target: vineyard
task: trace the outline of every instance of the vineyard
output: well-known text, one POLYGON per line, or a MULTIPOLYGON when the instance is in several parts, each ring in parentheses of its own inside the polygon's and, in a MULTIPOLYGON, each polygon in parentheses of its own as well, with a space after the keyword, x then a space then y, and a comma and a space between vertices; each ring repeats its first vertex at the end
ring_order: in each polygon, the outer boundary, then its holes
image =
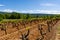
POLYGON ((35 19, 33 20, 24 20, 20 21, 22 20, 18 21, 14 21, 16 22, 9 20, 11 21, 6 21, 0 22, 0 40, 55 40, 56 34, 56 28, 55 24, 56 26, 59 21, 58 19, 46 20, 48 19, 43 20, 45 19, 35 19))
POLYGON ((0 40, 60 40, 60 0, 0 0, 0 40))
POLYGON ((27 14, 29 13, 26 14, 22 13, 18 13, 14 12, 10 13, 4 12, 0 12, 0 40, 56 40, 57 39, 56 34, 57 30, 56 32, 57 28, 57 26, 60 25, 59 19, 60 21, 60 15, 54 14, 55 15, 51 14, 47 15, 49 14, 27 14))

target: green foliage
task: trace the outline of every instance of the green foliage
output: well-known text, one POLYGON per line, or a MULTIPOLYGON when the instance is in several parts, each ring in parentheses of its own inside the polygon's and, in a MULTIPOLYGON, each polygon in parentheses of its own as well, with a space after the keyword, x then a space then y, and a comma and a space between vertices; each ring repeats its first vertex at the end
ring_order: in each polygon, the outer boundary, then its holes
POLYGON ((35 18, 36 19, 40 18, 41 19, 60 19, 60 15, 50 15, 44 14, 46 15, 42 14, 43 15, 37 14, 28 14, 30 13, 27 14, 14 12, 11 13, 3 12, 1 13, 0 14, 0 21, 3 19, 29 19, 30 20, 35 18))
POLYGON ((3 19, 3 15, 1 13, 0 16, 0 21, 3 19))
POLYGON ((2 19, 4 18, 0 18, 0 21, 4 20, 2 19))

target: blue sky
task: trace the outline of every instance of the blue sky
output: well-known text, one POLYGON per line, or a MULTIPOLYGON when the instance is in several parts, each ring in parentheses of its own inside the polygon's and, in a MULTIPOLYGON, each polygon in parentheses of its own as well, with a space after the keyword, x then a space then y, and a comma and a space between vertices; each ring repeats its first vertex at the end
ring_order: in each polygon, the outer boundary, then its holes
POLYGON ((58 13, 59 15, 60 11, 60 0, 0 0, 0 11, 4 11, 11 12, 13 11, 26 13, 58 13))

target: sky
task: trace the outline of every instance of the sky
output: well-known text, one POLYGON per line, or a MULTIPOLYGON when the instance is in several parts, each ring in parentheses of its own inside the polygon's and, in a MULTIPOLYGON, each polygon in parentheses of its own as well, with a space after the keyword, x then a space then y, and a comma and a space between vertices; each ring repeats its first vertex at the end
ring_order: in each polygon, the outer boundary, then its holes
POLYGON ((7 12, 11 12, 15 11, 16 12, 29 13, 41 13, 54 14, 60 14, 60 0, 0 0, 0 11, 7 12))

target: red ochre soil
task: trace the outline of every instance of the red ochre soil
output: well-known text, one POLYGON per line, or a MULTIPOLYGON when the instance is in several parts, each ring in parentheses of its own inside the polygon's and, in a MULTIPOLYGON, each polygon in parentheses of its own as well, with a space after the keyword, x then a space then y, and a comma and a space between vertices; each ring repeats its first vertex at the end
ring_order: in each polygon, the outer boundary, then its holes
POLYGON ((17 22, 9 22, 11 21, 2 23, 1 22, 0 27, 1 27, 0 30, 0 40, 55 40, 56 34, 56 26, 54 25, 57 25, 58 21, 59 20, 42 20, 44 21, 38 20, 34 20, 30 21, 24 21, 20 22, 20 21, 16 23, 17 22), (50 23, 47 23, 48 22, 50 23), (2 27, 3 27, 3 28, 2 29, 2 27))

